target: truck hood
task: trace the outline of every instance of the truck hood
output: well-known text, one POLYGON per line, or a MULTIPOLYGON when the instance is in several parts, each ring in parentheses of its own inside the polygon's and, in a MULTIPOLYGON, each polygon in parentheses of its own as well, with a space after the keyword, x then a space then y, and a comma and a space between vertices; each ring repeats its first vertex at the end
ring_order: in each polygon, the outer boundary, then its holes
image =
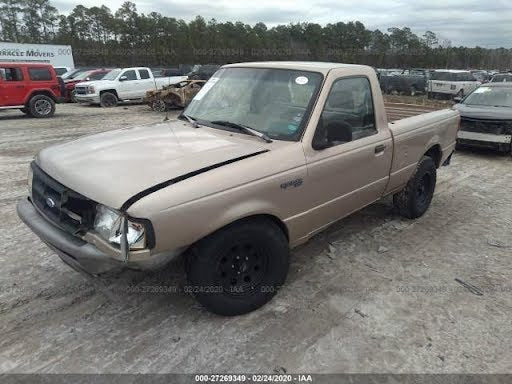
POLYGON ((257 154, 268 149, 268 144, 258 143, 255 138, 236 134, 231 136, 228 132, 206 127, 194 128, 179 119, 169 122, 110 131, 81 138, 77 140, 43 149, 36 157, 36 162, 43 171, 65 186, 95 201, 119 210, 125 203, 136 195, 174 179, 191 175, 199 171, 206 171, 217 166, 234 161, 243 161, 243 158, 257 154))
POLYGON ((100 87, 105 88, 110 88, 114 87, 120 83, 118 81, 108 80, 97 80, 93 81, 80 82, 78 86, 93 86, 96 88, 100 87))
POLYGON ((473 118, 477 119, 500 120, 512 120, 512 108, 508 107, 502 107, 486 106, 476 105, 456 104, 455 107, 460 113, 462 117, 473 118))

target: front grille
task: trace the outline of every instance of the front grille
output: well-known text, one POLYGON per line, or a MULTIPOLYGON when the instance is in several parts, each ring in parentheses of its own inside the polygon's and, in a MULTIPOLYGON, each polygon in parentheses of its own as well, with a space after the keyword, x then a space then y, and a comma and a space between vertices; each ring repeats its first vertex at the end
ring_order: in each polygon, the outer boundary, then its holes
POLYGON ((508 135, 512 134, 512 121, 502 120, 495 120, 477 119, 462 117, 461 119, 460 130, 464 131, 482 133, 486 133, 500 135, 508 135))
POLYGON ((78 94, 85 95, 86 93, 86 88, 84 87, 77 87, 79 86, 75 87, 75 93, 78 94))
POLYGON ((97 203, 73 191, 59 183, 44 172, 33 161, 31 165, 33 171, 32 190, 32 201, 35 206, 44 216, 55 224, 71 234, 78 234, 84 232, 93 227, 96 205, 97 203))

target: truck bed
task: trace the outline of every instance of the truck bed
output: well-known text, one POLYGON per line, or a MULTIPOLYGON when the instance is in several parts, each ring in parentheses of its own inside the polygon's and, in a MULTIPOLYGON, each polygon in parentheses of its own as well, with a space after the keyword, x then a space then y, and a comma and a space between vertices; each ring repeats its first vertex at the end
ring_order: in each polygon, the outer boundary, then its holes
POLYGON ((385 103, 385 108, 387 116, 388 122, 392 122, 409 117, 415 116, 426 113, 435 111, 443 108, 438 107, 425 106, 413 104, 399 103, 385 103))

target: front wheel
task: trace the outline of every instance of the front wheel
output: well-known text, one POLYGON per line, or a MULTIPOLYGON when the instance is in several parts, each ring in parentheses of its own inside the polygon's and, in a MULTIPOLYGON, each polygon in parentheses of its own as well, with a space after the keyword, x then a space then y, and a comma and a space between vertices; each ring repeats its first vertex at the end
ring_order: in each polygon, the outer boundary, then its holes
POLYGON ((212 234, 201 240, 188 251, 186 262, 187 275, 190 291, 205 308, 214 313, 226 316, 241 315, 252 311, 264 305, 275 295, 285 280, 288 271, 289 257, 289 250, 287 238, 281 229, 272 220, 263 218, 238 221, 212 234))
POLYGON ((39 118, 45 118, 52 117, 55 112, 55 101, 48 96, 44 95, 34 95, 30 100, 28 104, 28 109, 29 113, 32 117, 39 118))
POLYGON ((117 106, 118 102, 117 96, 114 94, 110 92, 105 92, 101 94, 100 101, 100 105, 105 108, 113 107, 117 106))
POLYGON ((402 216, 412 219, 420 217, 426 212, 430 205, 434 193, 436 182, 436 166, 433 159, 427 156, 423 156, 417 166, 415 174, 411 178, 404 189, 393 196, 394 205, 397 207, 402 216))

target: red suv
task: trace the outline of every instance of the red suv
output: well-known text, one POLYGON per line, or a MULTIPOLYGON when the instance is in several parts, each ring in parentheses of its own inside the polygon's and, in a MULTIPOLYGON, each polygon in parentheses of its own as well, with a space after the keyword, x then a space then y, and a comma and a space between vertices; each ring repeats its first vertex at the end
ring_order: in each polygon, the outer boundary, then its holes
POLYGON ((64 90, 64 85, 61 79, 57 77, 54 68, 50 64, 36 63, 4 63, 0 62, 0 109, 19 109, 23 112, 31 116, 39 118, 52 117, 55 112, 55 104, 62 100, 62 95, 64 90))

